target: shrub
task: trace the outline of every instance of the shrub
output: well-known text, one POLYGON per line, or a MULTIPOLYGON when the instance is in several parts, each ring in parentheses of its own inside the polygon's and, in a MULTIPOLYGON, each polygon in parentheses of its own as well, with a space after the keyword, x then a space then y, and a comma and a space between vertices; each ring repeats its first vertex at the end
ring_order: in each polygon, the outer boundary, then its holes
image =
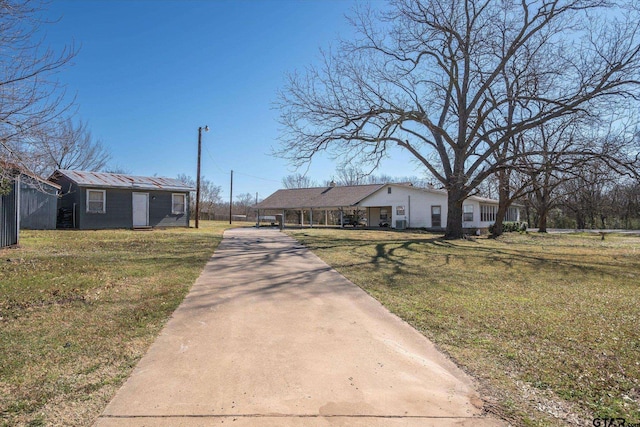
MULTIPOLYGON (((522 232, 526 231, 528 226, 526 222, 520 222, 514 221, 516 222, 503 222, 503 233, 512 232, 522 232)), ((488 228, 490 234, 494 235, 495 224, 491 224, 488 228)))

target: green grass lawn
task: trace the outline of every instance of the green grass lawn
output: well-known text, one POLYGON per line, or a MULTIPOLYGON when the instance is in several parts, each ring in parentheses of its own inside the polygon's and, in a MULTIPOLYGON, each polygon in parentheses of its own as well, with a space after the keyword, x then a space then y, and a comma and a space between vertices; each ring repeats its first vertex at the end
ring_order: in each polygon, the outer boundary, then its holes
POLYGON ((20 249, 0 249, 0 425, 89 425, 105 406, 152 342, 168 318, 182 300, 221 240, 223 231, 230 227, 228 223, 201 221, 200 229, 171 229, 147 231, 116 230, 96 231, 22 231, 20 249))
POLYGON ((603 242, 598 235, 565 235, 509 234, 497 240, 479 238, 473 241, 446 241, 432 234, 405 232, 306 229, 287 231, 319 256, 431 339, 477 380, 480 391, 487 399, 486 407, 518 425, 590 425, 593 417, 624 417, 628 423, 640 423, 640 236, 609 235, 603 242))

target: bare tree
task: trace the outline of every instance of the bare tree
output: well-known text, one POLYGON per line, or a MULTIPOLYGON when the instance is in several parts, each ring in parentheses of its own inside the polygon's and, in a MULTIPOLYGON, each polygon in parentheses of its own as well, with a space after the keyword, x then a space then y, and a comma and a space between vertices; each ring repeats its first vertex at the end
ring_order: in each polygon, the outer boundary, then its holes
MULTIPOLYGON (((222 190, 221 186, 215 185, 212 181, 208 180, 203 176, 201 180, 200 194, 201 198, 201 212, 206 212, 209 214, 213 214, 216 209, 216 206, 222 202, 221 194, 222 190)), ((196 184, 195 180, 191 177, 185 174, 178 174, 177 179, 188 186, 195 188, 196 184)), ((195 191, 190 192, 190 211, 195 213, 195 191)))
POLYGON ((362 183, 369 184, 382 184, 400 182, 413 182, 414 178, 417 180, 416 176, 412 178, 405 177, 407 178, 399 178, 395 177, 385 174, 373 174, 365 177, 364 182, 362 183))
POLYGON ((252 206, 255 204, 255 196, 250 193, 243 193, 236 196, 236 203, 235 201, 234 206, 237 212, 242 212, 242 214, 248 217, 252 206))
POLYGON ((185 174, 178 174, 176 178, 177 180, 190 187, 195 187, 196 183, 194 179, 192 177, 185 174))
POLYGON ((614 190, 618 194, 617 203, 613 204, 618 208, 616 213, 620 220, 621 226, 627 229, 640 229, 640 179, 635 182, 619 183, 618 182, 614 190))
POLYGON ((358 185, 366 183, 367 174, 357 167, 349 165, 344 165, 336 169, 336 177, 335 181, 337 185, 343 186, 358 185))
MULTIPOLYGON (((614 207, 611 198, 617 183, 620 179, 620 175, 610 168, 607 163, 598 159, 594 159, 581 168, 572 178, 562 182, 559 190, 563 191, 554 201, 554 205, 561 205, 568 209, 574 215, 577 229, 596 228, 607 228, 607 217, 613 216, 614 207)), ((547 212, 537 212, 540 228, 546 227, 546 219, 543 215, 547 212)))
POLYGON ((126 168, 119 165, 112 165, 103 169, 103 171, 107 173, 122 174, 128 175, 132 174, 132 173, 131 169, 126 168))
POLYGON ((29 144, 30 150, 33 155, 24 160, 29 163, 32 170, 42 176, 48 176, 57 169, 73 169, 91 171, 103 170, 110 158, 110 154, 101 141, 94 139, 86 123, 79 121, 75 123, 70 118, 65 120, 57 120, 51 123, 43 129, 39 129, 33 136, 29 144))
MULTIPOLYGON (((552 194, 553 198, 553 207, 550 211, 548 222, 549 226, 557 228, 574 228, 578 229, 605 228, 640 229, 640 180, 620 175, 599 159, 594 159, 579 170, 576 170, 570 178, 563 181, 552 194)), ((536 226, 539 220, 538 212, 534 210, 528 215, 532 225, 536 226)), ((531 207, 529 200, 525 198, 525 207, 531 207)))
POLYGON ((40 36, 40 31, 43 21, 40 17, 41 8, 38 2, 27 0, 0 0, 0 68, 0 160, 17 165, 27 170, 31 162, 28 156, 39 154, 22 145, 31 139, 34 134, 69 109, 69 104, 64 102, 64 92, 55 78, 55 73, 70 63, 76 53, 73 47, 57 53, 47 48, 40 36))
MULTIPOLYGON (((634 134, 636 120, 633 105, 629 105, 625 96, 595 98, 586 103, 589 109, 580 109, 548 120, 519 133, 511 132, 520 106, 529 111, 539 111, 545 108, 547 101, 540 95, 541 81, 537 71, 532 74, 535 78, 533 82, 521 81, 528 69, 521 64, 531 62, 531 54, 526 51, 520 60, 503 70, 502 77, 505 92, 508 96, 503 128, 496 133, 498 139, 504 134, 503 143, 492 153, 496 165, 500 165, 495 172, 496 186, 499 202, 492 234, 496 237, 502 234, 502 223, 510 205, 519 198, 527 196, 528 205, 536 209, 539 232, 546 232, 547 215, 556 205, 558 196, 552 193, 567 180, 573 179, 576 174, 580 174, 585 164, 603 162, 621 174, 638 176, 638 145, 634 134), (584 130, 589 130, 593 133, 589 135, 584 130)), ((489 127, 501 124, 493 122, 493 116, 487 119, 489 127)), ((488 126, 484 122, 483 129, 488 126)))
POLYGON ((547 216, 550 210, 556 206, 556 198, 551 196, 559 186, 570 178, 570 173, 578 167, 566 164, 563 149, 572 145, 575 130, 575 126, 565 126, 564 122, 560 126, 550 127, 551 121, 529 133, 534 133, 533 144, 538 144, 540 148, 540 154, 535 156, 532 155, 522 159, 522 167, 529 180, 529 192, 530 200, 537 213, 538 221, 538 231, 547 232, 547 216))
POLYGON ((411 153, 448 192, 447 238, 462 238, 462 203, 485 179, 511 164, 512 156, 494 156, 495 152, 515 136, 559 117, 595 107, 596 103, 612 98, 637 95, 640 65, 639 20, 635 9, 623 10, 611 2, 595 0, 545 0, 514 2, 501 2, 490 0, 392 0, 389 7, 377 12, 365 7, 358 10, 350 20, 359 34, 354 41, 343 41, 334 53, 325 53, 322 67, 312 67, 304 74, 292 74, 279 99, 281 121, 286 130, 278 154, 299 166, 308 162, 319 152, 326 151, 346 162, 358 162, 376 167, 395 145, 411 153), (509 91, 503 77, 506 69, 519 89, 509 91))
POLYGON ((336 169, 336 178, 335 183, 338 185, 357 185, 376 184, 399 183, 410 184, 419 187, 430 187, 428 180, 414 176, 408 176, 398 177, 385 174, 375 174, 367 172, 356 166, 348 165, 342 165, 336 169))
POLYGON ((292 174, 285 176, 282 180, 283 187, 287 189, 305 188, 309 188, 318 186, 317 183, 307 176, 299 173, 292 174))
POLYGON ((222 191, 222 187, 214 184, 213 182, 203 177, 201 181, 201 205, 202 209, 208 212, 213 212, 216 205, 222 201, 221 195, 222 191))

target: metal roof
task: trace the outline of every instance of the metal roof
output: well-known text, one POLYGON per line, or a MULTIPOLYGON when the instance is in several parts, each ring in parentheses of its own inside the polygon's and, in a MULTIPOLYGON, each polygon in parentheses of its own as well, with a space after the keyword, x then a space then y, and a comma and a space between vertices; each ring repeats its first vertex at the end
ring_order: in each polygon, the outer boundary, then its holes
POLYGON ((82 171, 66 170, 56 170, 50 180, 55 180, 58 176, 63 175, 81 187, 110 188, 116 188, 140 190, 160 190, 185 192, 190 191, 195 191, 195 189, 176 179, 161 177, 149 177, 110 173, 82 171))

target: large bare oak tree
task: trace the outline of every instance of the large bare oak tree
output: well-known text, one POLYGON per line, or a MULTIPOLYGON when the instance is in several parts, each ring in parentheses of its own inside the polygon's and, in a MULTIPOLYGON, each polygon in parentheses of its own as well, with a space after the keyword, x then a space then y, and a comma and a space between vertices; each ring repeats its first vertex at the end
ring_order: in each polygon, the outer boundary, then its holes
POLYGON ((513 164, 513 155, 494 155, 521 133, 563 116, 596 108, 609 98, 637 96, 640 65, 640 42, 638 11, 626 4, 597 0, 547 0, 525 1, 465 0, 394 0, 378 11, 365 7, 355 10, 351 20, 357 32, 355 40, 342 41, 333 51, 324 53, 322 65, 290 76, 278 102, 284 127, 279 155, 298 165, 305 164, 320 152, 326 151, 343 161, 369 164, 374 168, 396 146, 411 153, 449 192, 446 238, 462 238, 462 203, 486 178, 513 164))

